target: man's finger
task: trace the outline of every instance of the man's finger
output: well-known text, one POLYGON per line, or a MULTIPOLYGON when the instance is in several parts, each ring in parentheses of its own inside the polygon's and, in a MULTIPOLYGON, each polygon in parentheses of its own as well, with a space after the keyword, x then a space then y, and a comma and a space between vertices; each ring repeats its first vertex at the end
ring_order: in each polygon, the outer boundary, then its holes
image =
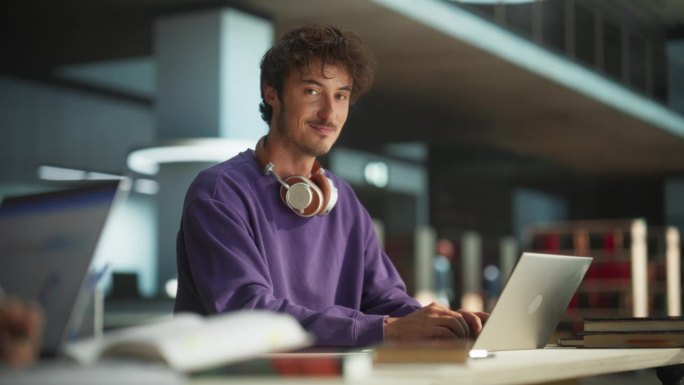
POLYGON ((459 335, 455 333, 449 328, 447 327, 437 326, 433 328, 432 328, 431 332, 429 336, 430 338, 443 339, 455 339, 459 338, 459 335))
POLYGON ((468 324, 470 332, 469 337, 476 337, 482 329, 482 322, 480 318, 476 314, 469 312, 464 311, 460 311, 460 312, 464 319, 467 324, 468 324))
POLYGON ((456 316, 445 316, 437 318, 437 325, 447 328, 451 331, 458 337, 467 337, 469 334, 469 328, 462 316, 459 314, 456 316))
POLYGON ((483 312, 475 312, 475 313, 480 319, 483 324, 486 322, 489 317, 489 313, 483 312))

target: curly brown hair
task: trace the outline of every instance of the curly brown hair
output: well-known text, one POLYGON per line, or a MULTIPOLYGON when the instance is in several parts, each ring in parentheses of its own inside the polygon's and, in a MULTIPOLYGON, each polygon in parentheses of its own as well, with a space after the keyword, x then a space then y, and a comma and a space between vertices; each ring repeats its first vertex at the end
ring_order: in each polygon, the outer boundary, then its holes
POLYGON ((266 53, 262 59, 261 66, 262 101, 259 106, 262 118, 265 122, 270 123, 273 111, 271 106, 264 100, 263 85, 266 84, 276 89, 278 96, 282 101, 283 82, 294 68, 301 71, 307 67, 311 60, 320 60, 322 65, 331 64, 344 67, 351 77, 353 82, 350 100, 352 104, 369 90, 373 82, 375 62, 372 54, 356 34, 347 31, 343 32, 333 26, 325 26, 314 24, 295 29, 287 33, 270 49, 266 53))

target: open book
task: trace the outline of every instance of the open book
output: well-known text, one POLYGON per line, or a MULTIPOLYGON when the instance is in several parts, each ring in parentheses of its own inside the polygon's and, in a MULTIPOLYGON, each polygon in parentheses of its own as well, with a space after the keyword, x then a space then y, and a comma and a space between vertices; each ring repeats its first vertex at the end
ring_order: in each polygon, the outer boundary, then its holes
POLYGON ((64 354, 85 365, 96 363, 102 356, 147 360, 164 362, 174 369, 185 372, 194 372, 254 357, 264 353, 301 348, 312 344, 312 338, 293 317, 285 314, 254 310, 233 312, 205 317, 189 313, 176 315, 173 319, 137 326, 106 333, 104 337, 83 340, 65 345, 64 354))

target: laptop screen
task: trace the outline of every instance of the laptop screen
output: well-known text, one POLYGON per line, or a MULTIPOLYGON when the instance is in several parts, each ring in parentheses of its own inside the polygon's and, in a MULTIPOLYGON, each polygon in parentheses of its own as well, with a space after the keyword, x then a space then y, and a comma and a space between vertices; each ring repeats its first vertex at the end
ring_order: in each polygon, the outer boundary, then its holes
POLYGON ((0 285, 7 295, 39 303, 45 318, 45 328, 43 336, 43 355, 52 355, 57 352, 66 335, 67 330, 90 266, 99 238, 118 188, 119 181, 108 181, 66 190, 4 199, 0 206, 0 281, 0 285))

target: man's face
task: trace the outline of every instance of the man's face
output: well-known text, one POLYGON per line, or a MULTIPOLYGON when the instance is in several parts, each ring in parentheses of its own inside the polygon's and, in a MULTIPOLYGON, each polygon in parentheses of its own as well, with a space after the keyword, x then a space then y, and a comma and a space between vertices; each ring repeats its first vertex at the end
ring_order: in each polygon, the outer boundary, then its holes
POLYGON ((310 62, 308 67, 300 71, 294 70, 288 75, 283 84, 282 99, 278 97, 277 93, 273 87, 265 86, 267 101, 273 108, 273 115, 271 123, 271 129, 288 149, 303 155, 317 157, 328 153, 337 139, 348 116, 349 102, 352 85, 352 79, 343 67, 327 64, 321 68, 321 61, 315 60, 310 62))

